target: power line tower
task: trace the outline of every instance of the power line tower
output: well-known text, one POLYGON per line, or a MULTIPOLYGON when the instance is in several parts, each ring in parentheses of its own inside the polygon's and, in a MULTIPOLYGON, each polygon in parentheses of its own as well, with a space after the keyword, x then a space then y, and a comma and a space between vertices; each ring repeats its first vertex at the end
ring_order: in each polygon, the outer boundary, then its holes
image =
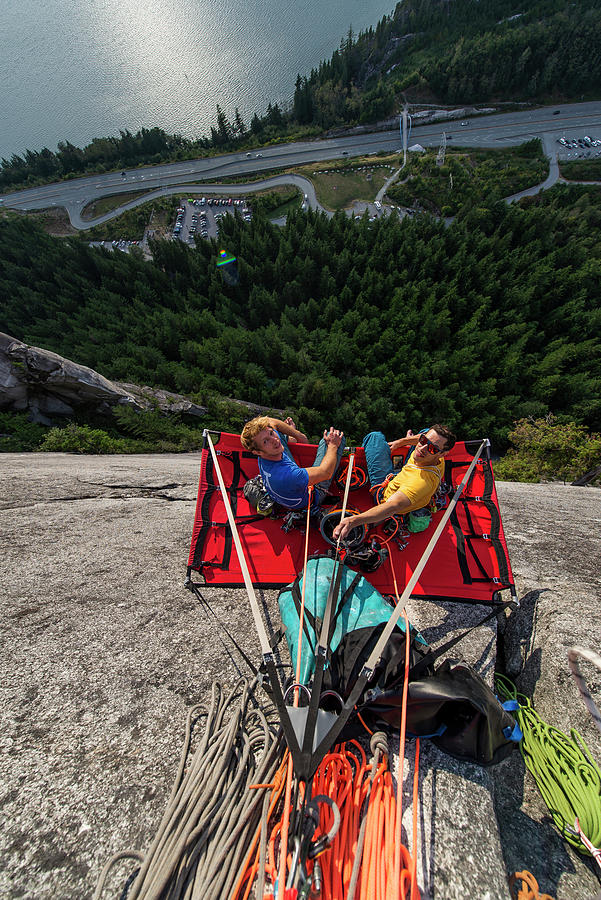
POLYGON ((441 142, 438 152, 437 159, 436 161, 438 166, 442 166, 445 163, 446 147, 447 142, 446 137, 446 132, 443 131, 441 142))
POLYGON ((408 107, 406 103, 404 105, 403 111, 400 117, 400 133, 404 157, 403 166, 406 165, 407 159, 407 150, 409 138, 410 138, 412 121, 411 117, 408 113, 408 107))

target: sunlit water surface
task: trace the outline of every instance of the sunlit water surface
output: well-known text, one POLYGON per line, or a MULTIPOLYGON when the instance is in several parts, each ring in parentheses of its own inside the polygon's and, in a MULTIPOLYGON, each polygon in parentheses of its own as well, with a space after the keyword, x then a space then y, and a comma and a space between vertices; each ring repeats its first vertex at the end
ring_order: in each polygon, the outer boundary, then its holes
POLYGON ((306 74, 323 59, 329 58, 351 25, 355 33, 374 24, 394 6, 387 0, 300 0, 293 4, 274 0, 105 0, 0 0, 0 157, 46 146, 54 150, 59 140, 67 139, 80 147, 95 137, 117 134, 121 128, 160 127, 192 138, 207 133, 215 120, 217 102, 232 119, 236 105, 247 122, 255 111, 263 115, 269 102, 290 103, 297 73, 306 74))

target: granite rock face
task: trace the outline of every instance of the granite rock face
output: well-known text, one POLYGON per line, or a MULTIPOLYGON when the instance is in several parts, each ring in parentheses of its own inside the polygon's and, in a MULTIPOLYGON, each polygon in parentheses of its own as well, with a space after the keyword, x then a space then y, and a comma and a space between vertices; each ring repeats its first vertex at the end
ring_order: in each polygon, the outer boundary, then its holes
MULTIPOLYGON (((0 897, 49 900, 91 897, 102 866, 112 853, 128 847, 147 850, 158 827, 178 765, 188 708, 208 701, 213 680, 232 685, 247 669, 227 631, 253 660, 261 657, 246 593, 239 589, 202 588, 200 599, 184 588, 201 454, 102 456, 39 453, 2 455, 3 489, 0 499, 0 637, 0 804, 4 817, 0 837, 0 897)), ((498 484, 498 491, 520 604, 498 627, 495 619, 474 630, 452 653, 473 665, 490 684, 496 664, 507 669, 549 724, 580 729, 596 762, 601 762, 601 741, 567 670, 567 648, 575 643, 600 650, 598 539, 601 522, 601 490, 553 485, 498 484)), ((554 900, 590 900, 599 890, 593 864, 570 849, 552 825, 547 810, 517 751, 492 770, 457 761, 423 740, 419 764, 418 879, 422 900, 508 899, 507 874, 528 868, 554 900)), ((407 613, 434 648, 482 618, 487 610, 458 603, 412 598, 407 613)), ((408 743, 405 760, 403 842, 411 849, 414 743, 408 743)), ((259 591, 265 621, 278 627, 277 591, 259 591)), ((132 865, 123 863, 103 896, 119 897, 132 865)), ((600 674, 585 670, 593 696, 601 704, 600 674)))
POLYGON ((113 382, 91 369, 44 349, 30 346, 8 335, 0 333, 0 407, 29 413, 31 420, 50 425, 55 417, 71 415, 78 407, 86 407, 99 413, 106 413, 116 404, 127 405, 140 410, 158 409, 165 414, 179 413, 199 417, 206 415, 207 410, 182 396, 161 390, 113 382))

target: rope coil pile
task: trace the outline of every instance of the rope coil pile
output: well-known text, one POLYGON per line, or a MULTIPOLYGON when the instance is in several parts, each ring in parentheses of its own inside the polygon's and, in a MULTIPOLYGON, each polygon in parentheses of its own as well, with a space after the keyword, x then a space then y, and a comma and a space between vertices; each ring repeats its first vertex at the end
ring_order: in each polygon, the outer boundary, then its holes
POLYGON ((593 760, 585 743, 577 731, 571 729, 569 737, 558 729, 544 722, 534 709, 529 698, 519 693, 513 683, 505 676, 497 675, 496 684, 499 695, 506 700, 515 700, 518 705, 514 714, 523 733, 520 749, 527 768, 534 778, 556 826, 564 838, 577 850, 586 855, 594 855, 587 846, 588 842, 598 849, 601 845, 601 772, 593 760))
POLYGON ((213 684, 209 709, 195 705, 188 714, 185 739, 178 770, 166 809, 150 849, 143 858, 138 851, 127 851, 112 858, 103 869, 92 900, 98 900, 102 896, 109 872, 118 859, 129 857, 143 862, 128 895, 128 900, 221 900, 231 893, 252 836, 256 830, 261 816, 263 801, 272 785, 284 750, 274 709, 259 706, 253 695, 254 685, 242 680, 226 695, 218 683, 213 684), (204 728, 199 745, 191 755, 194 724, 203 717, 204 728), (264 786, 257 790, 248 789, 254 784, 264 786))

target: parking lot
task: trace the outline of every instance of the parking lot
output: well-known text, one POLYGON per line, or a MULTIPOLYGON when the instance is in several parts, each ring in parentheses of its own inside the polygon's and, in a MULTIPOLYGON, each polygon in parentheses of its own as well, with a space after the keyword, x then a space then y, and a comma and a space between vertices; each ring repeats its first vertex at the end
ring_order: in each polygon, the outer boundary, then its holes
POLYGON ((601 140, 587 135, 581 137, 569 138, 565 136, 558 138, 557 141, 560 145, 559 158, 564 160, 581 158, 592 158, 601 156, 601 140))
POLYGON ((237 210, 246 222, 251 222, 252 214, 250 206, 245 199, 240 198, 236 199, 229 197, 203 197, 197 198, 189 198, 181 203, 177 210, 176 218, 172 232, 173 238, 193 246, 195 241, 198 237, 206 239, 218 237, 220 221, 223 216, 232 214, 237 210))

